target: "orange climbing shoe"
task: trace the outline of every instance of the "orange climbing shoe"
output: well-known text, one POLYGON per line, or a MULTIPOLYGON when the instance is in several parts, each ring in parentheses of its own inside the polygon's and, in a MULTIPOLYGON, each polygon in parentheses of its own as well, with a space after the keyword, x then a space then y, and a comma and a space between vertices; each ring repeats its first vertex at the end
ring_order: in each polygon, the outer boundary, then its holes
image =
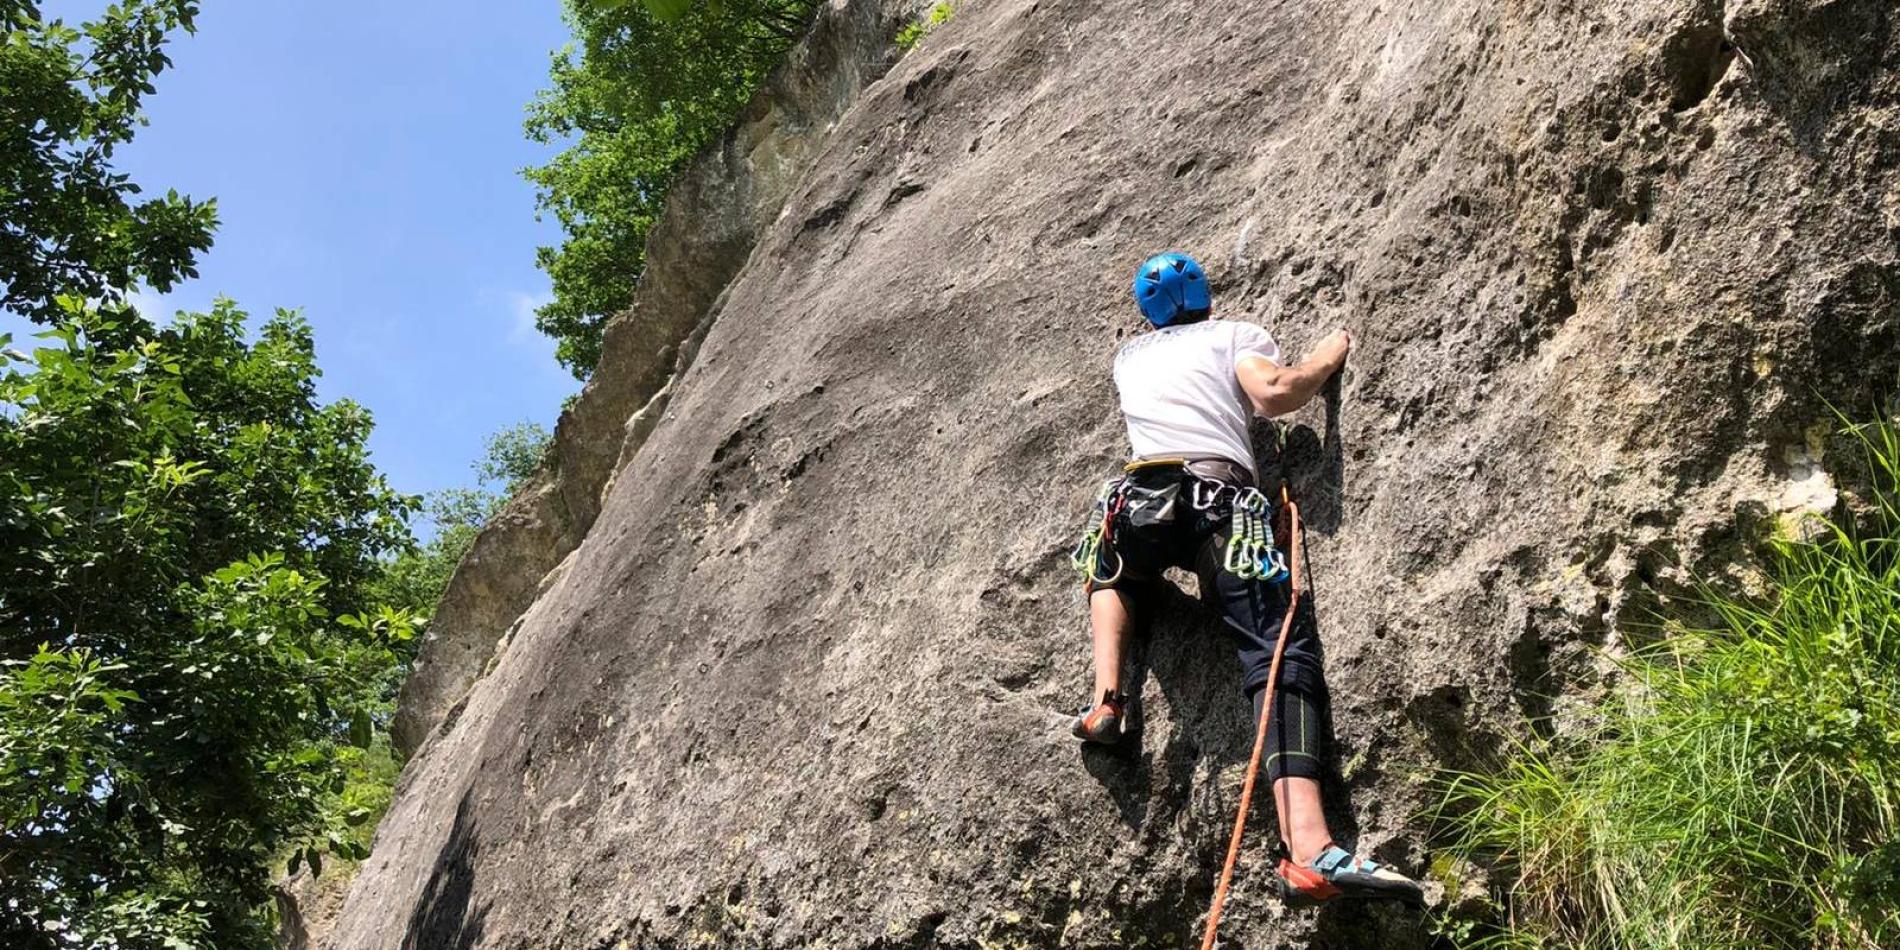
POLYGON ((1423 904, 1423 892, 1416 882, 1387 867, 1368 860, 1355 859, 1350 853, 1336 846, 1328 848, 1310 863, 1302 865, 1284 858, 1279 862, 1278 877, 1282 898, 1291 906, 1311 906, 1337 899, 1392 899, 1414 904, 1423 904))
POLYGON ((1071 731, 1075 737, 1087 743, 1114 744, 1123 739, 1128 699, 1126 695, 1115 691, 1105 692, 1100 703, 1093 710, 1085 710, 1075 718, 1071 731))

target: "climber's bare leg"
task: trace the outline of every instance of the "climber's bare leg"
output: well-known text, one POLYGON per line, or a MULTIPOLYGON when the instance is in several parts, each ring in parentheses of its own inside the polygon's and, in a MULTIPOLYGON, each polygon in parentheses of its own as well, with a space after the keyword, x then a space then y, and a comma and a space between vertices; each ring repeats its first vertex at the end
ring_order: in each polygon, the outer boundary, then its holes
POLYGON ((1120 692, 1120 682, 1126 641, 1133 622, 1131 606, 1126 595, 1115 589, 1093 590, 1089 599, 1093 654, 1094 688, 1090 701, 1098 703, 1107 692, 1120 692))
POLYGON ((1286 845, 1294 862, 1307 865, 1333 842, 1323 814, 1319 783, 1311 778, 1287 777, 1273 783, 1282 840, 1286 845))

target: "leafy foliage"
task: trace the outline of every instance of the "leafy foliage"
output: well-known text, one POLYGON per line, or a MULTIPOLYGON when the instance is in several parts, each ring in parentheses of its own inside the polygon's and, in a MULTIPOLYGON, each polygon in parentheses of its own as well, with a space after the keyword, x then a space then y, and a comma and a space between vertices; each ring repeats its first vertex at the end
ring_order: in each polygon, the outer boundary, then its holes
POLYGON ((525 422, 500 430, 487 439, 484 456, 474 465, 479 481, 500 483, 499 495, 504 500, 539 469, 548 451, 551 435, 544 427, 532 422, 525 422))
POLYGON ((376 827, 393 801, 394 786, 400 772, 400 763, 391 748, 386 733, 378 732, 367 747, 351 747, 338 750, 336 757, 344 777, 342 790, 326 797, 323 810, 328 820, 322 839, 323 847, 316 852, 317 865, 310 865, 310 848, 291 848, 284 869, 293 875, 306 866, 324 873, 348 873, 350 867, 369 856, 376 827))
POLYGON ((367 460, 370 417, 351 402, 317 403, 311 333, 296 313, 280 312, 248 338, 245 314, 227 301, 158 329, 128 311, 102 314, 64 296, 61 320, 24 364, 0 369, 0 664, 0 943, 9 946, 263 946, 269 940, 267 901, 273 858, 292 848, 313 863, 325 852, 359 854, 324 804, 343 785, 339 749, 370 744, 396 652, 413 631, 408 613, 376 606, 371 591, 388 555, 410 543, 405 521, 415 502, 389 488, 367 460))
POLYGON ((1711 597, 1719 626, 1685 631, 1625 662, 1634 690, 1604 704, 1599 731, 1582 741, 1521 749, 1496 773, 1458 776, 1444 805, 1457 854, 1517 872, 1508 925, 1471 943, 1507 946, 1650 947, 1889 947, 1900 945, 1900 644, 1900 431, 1885 423, 1858 428, 1873 475, 1872 531, 1828 523, 1819 541, 1778 541, 1778 584, 1766 603, 1711 597))
POLYGON ((554 299, 538 311, 537 326, 557 340, 557 357, 578 377, 586 379, 598 362, 605 319, 627 305, 644 263, 646 235, 659 216, 670 185, 692 156, 726 130, 782 52, 802 33, 818 0, 726 0, 722 2, 567 0, 566 13, 576 41, 553 59, 550 85, 529 108, 528 136, 540 143, 569 142, 549 164, 523 172, 539 188, 539 209, 559 221, 566 235, 560 246, 539 248, 537 262, 552 278, 554 299))
POLYGON ((932 31, 953 18, 955 10, 950 2, 937 2, 925 16, 917 21, 907 25, 899 31, 895 39, 896 44, 900 49, 908 51, 914 48, 932 31))
POLYGON ((115 148, 130 140, 142 121, 142 98, 153 91, 151 80, 171 63, 164 49, 170 30, 192 30, 198 6, 195 0, 123 0, 79 28, 43 19, 38 3, 27 0, 0 0, 0 231, 0 306, 47 323, 60 317, 57 295, 72 294, 97 299, 146 283, 162 291, 194 275, 197 254, 209 248, 216 221, 215 202, 197 202, 173 192, 139 202, 140 187, 110 166, 115 148))

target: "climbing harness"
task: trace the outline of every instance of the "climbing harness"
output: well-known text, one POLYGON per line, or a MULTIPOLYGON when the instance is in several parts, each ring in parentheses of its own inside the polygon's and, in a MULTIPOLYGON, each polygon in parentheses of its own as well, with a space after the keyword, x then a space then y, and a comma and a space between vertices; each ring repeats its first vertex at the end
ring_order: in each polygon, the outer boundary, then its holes
MULTIPOLYGON (((1150 468, 1182 466, 1181 460, 1165 459, 1130 464, 1122 476, 1107 481, 1098 493, 1080 540, 1070 554, 1073 568, 1085 574, 1092 586, 1114 585, 1122 576, 1125 561, 1113 547, 1113 534, 1118 521, 1125 511, 1135 526, 1172 520, 1177 488, 1153 489, 1135 484, 1130 477, 1150 468), (1104 560, 1112 557, 1113 571, 1103 577, 1104 560)), ((1290 576, 1284 553, 1277 548, 1269 518, 1274 507, 1268 496, 1251 486, 1240 486, 1190 473, 1186 483, 1189 504, 1197 513, 1229 507, 1233 521, 1223 557, 1223 569, 1241 579, 1278 583, 1290 576)))
POLYGON ((1299 566, 1302 552, 1302 532, 1298 509, 1283 480, 1281 489, 1282 501, 1288 513, 1289 555, 1285 565, 1290 574, 1289 601, 1278 640, 1275 647, 1265 688, 1265 695, 1227 854, 1212 900, 1201 946, 1202 950, 1213 950, 1217 940, 1219 923, 1240 850, 1274 704, 1274 696, 1284 653, 1300 603, 1301 581, 1299 566))
POLYGON ((1145 472, 1183 466, 1184 460, 1170 458, 1133 462, 1124 467, 1123 474, 1104 483, 1093 506, 1082 537, 1071 553, 1071 564, 1085 574, 1091 587, 1113 585, 1122 577, 1125 562, 1113 544, 1114 530, 1126 512, 1131 525, 1142 526, 1165 522, 1173 518, 1177 491, 1174 487, 1150 488, 1139 485, 1136 479, 1145 472), (1101 573, 1103 555, 1113 558, 1114 569, 1107 577, 1101 573))

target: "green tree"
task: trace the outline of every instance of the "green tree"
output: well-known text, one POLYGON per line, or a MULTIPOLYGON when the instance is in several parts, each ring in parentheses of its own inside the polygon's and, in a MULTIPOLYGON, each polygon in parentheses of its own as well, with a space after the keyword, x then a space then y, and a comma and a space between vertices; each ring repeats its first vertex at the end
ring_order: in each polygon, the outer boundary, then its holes
POLYGON ((533 422, 523 422, 496 432, 486 440, 484 456, 474 466, 479 480, 484 483, 494 482, 500 486, 498 494, 503 501, 539 469, 548 449, 551 437, 545 427, 533 422))
POLYGON ((140 201, 141 188, 111 167, 115 148, 129 141, 143 120, 142 99, 153 91, 152 80, 171 63, 164 49, 170 32, 192 29, 198 6, 195 0, 123 0, 77 28, 45 18, 33 0, 0 0, 0 232, 0 307, 46 323, 61 317, 56 297, 67 293, 98 299, 146 284, 163 291, 194 275, 197 255, 209 248, 217 222, 215 202, 196 202, 175 192, 140 201))
POLYGON ((653 0, 644 4, 603 0, 566 0, 566 14, 576 41, 554 57, 550 86, 531 105, 526 131, 537 143, 571 143, 546 165, 523 172, 539 189, 539 209, 561 223, 565 236, 560 246, 539 248, 536 260, 552 279, 554 298, 538 311, 537 326, 557 340, 557 356, 577 377, 585 379, 597 364, 605 320, 630 302, 634 283, 643 268, 645 237, 659 215, 671 183, 693 155, 727 129, 759 83, 808 23, 817 0, 653 0))
POLYGON ((301 317, 281 311, 249 336, 244 313, 227 301, 158 329, 128 311, 102 314, 64 296, 59 323, 30 357, 0 345, 0 493, 0 943, 9 947, 238 947, 267 945, 269 883, 276 859, 289 852, 315 865, 326 851, 359 858, 363 850, 324 803, 342 786, 341 748, 368 745, 396 652, 411 632, 406 614, 377 607, 371 590, 391 553, 406 547, 413 500, 392 491, 367 458, 370 416, 350 402, 318 403, 312 335, 301 317))

